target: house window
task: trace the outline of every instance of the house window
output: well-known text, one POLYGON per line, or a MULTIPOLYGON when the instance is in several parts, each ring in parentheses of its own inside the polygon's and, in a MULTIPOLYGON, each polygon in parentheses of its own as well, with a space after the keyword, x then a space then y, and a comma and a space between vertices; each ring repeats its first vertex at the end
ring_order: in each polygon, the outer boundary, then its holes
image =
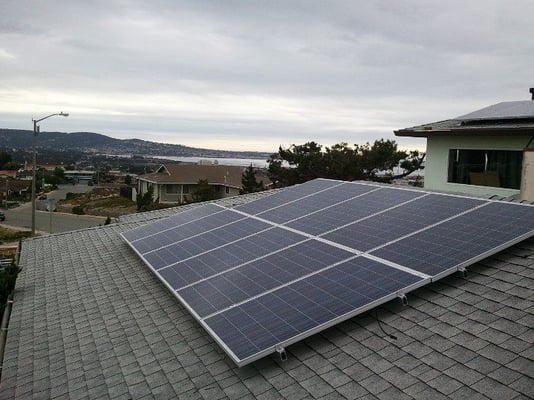
POLYGON ((183 189, 183 193, 182 191, 183 194, 188 194, 189 192, 189 185, 182 185, 183 189))
POLYGON ((449 149, 448 182, 484 186, 518 189, 520 188, 522 161, 523 155, 522 151, 502 150, 482 150, 460 149, 449 149))
POLYGON ((170 185, 166 185, 166 190, 167 194, 180 194, 181 192, 181 185, 171 184, 170 185))
POLYGON ((230 188, 229 187, 225 187, 225 193, 228 194, 230 193, 230 188))

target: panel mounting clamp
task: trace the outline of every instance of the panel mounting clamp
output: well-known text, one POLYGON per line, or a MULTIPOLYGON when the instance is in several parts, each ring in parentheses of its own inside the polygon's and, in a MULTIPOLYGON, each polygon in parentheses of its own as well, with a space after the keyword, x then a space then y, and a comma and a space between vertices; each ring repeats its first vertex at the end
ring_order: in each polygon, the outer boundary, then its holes
POLYGON ((460 273, 463 278, 467 278, 468 276, 468 272, 466 268, 464 267, 460 267, 459 269, 458 267, 458 272, 460 273))
POLYGON ((287 360, 287 354, 284 347, 280 346, 277 346, 275 349, 279 356, 281 361, 283 362, 287 360))
POLYGON ((403 306, 407 306, 408 304, 408 300, 405 294, 403 293, 399 293, 398 296, 401 301, 403 306))

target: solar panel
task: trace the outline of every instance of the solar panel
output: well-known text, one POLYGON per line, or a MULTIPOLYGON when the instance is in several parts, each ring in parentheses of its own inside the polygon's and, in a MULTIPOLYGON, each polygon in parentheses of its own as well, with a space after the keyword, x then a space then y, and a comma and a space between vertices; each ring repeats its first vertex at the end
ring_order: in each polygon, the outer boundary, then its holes
POLYGON ((471 264, 530 236, 534 233, 534 207, 520 204, 496 202, 487 202, 480 207, 417 233, 372 252, 375 256, 401 264, 429 275, 437 277, 466 264, 471 264))
POLYGON ((346 183, 332 187, 328 190, 318 192, 302 198, 300 198, 282 205, 257 214, 256 215, 275 223, 284 223, 310 214, 311 213, 322 210, 330 204, 335 204, 344 202, 350 199, 353 199, 366 193, 375 190, 379 189, 369 185, 350 183, 346 183))
POLYGON ((370 184, 318 179, 231 209, 209 204, 146 225, 124 233, 125 240, 240 367, 335 324, 455 271, 534 234, 534 206, 485 200, 370 184))
POLYGON ((224 211, 225 209, 213 204, 205 204, 192 209, 179 213, 174 216, 151 223, 142 226, 123 233, 123 236, 128 242, 133 243, 141 239, 145 240, 149 236, 160 232, 168 227, 175 227, 192 221, 196 221, 203 217, 205 217, 215 213, 224 211))
POLYGON ((294 229, 313 235, 319 235, 338 228, 352 222, 372 215, 383 210, 416 198, 424 196, 425 193, 418 191, 394 189, 370 186, 373 190, 344 202, 336 203, 325 202, 327 207, 319 211, 294 220, 287 223, 285 225, 294 229))
POLYGON ((396 296, 396 292, 416 287, 424 279, 363 257, 358 257, 318 273, 252 299, 211 316, 203 320, 209 329, 228 347, 234 358, 246 363, 248 358, 253 358, 270 352, 282 343, 291 343, 359 313, 371 308, 376 301, 386 301, 396 296))
POLYGON ((257 261, 248 263, 219 274, 178 291, 178 293, 195 311, 202 318, 265 292, 344 260, 354 257, 352 253, 331 246, 327 244, 308 239, 293 246, 283 249, 257 261))
POLYGON ((179 289, 191 284, 228 270, 245 263, 271 253, 285 248, 290 245, 306 240, 304 236, 277 228, 272 227, 258 234, 250 236, 230 242, 211 251, 202 253, 196 256, 186 259, 159 271, 164 278, 172 283, 173 289, 179 289))
POLYGON ((279 206, 314 194, 343 184, 343 182, 323 179, 317 179, 304 184, 293 186, 291 191, 286 190, 278 192, 270 196, 237 206, 235 209, 252 215, 255 215, 279 206))
POLYGON ((385 210, 368 218, 357 220, 351 224, 321 236, 327 239, 361 251, 367 251, 419 230, 473 208, 484 203, 482 200, 433 194, 427 195, 385 210))

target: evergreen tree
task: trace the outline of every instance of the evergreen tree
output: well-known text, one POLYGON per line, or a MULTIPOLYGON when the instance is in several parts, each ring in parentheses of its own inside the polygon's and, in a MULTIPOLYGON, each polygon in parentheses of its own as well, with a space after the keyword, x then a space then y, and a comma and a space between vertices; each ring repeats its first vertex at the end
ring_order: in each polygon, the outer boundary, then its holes
POLYGON ((240 194, 252 193, 261 191, 265 190, 263 183, 263 181, 257 182, 255 171, 252 164, 244 171, 241 181, 242 183, 242 187, 240 190, 240 194))
POLYGON ((317 178, 326 178, 353 181, 354 180, 370 180, 388 182, 407 175, 416 170, 421 169, 425 154, 417 151, 406 152, 398 150, 396 141, 380 139, 375 141, 372 145, 368 143, 351 147, 346 143, 341 143, 325 148, 314 142, 309 142, 302 145, 292 145, 287 149, 280 147, 278 153, 273 154, 268 161, 269 165, 269 175, 274 185, 280 187, 301 183, 317 178), (405 171, 400 174, 394 175, 393 169, 399 165, 405 171), (284 167, 283 163, 287 163, 290 167, 284 167))
POLYGON ((193 202, 197 202, 208 201, 214 200, 218 198, 217 194, 212 186, 210 186, 207 180, 199 180, 196 189, 192 192, 192 196, 193 202))

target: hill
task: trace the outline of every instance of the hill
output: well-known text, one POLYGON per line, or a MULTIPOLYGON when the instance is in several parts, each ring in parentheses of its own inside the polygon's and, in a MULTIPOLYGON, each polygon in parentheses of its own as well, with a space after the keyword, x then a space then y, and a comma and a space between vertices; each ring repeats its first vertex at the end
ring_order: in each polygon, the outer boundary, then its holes
MULTIPOLYGON (((76 152, 98 154, 127 154, 188 157, 245 158, 267 159, 270 154, 266 153, 247 151, 231 151, 196 148, 180 145, 153 142, 136 139, 116 139, 102 134, 90 132, 74 132, 70 133, 56 132, 40 132, 37 145, 40 150, 67 152, 76 152)), ((28 151, 32 142, 33 131, 0 128, 0 151, 28 151)))

